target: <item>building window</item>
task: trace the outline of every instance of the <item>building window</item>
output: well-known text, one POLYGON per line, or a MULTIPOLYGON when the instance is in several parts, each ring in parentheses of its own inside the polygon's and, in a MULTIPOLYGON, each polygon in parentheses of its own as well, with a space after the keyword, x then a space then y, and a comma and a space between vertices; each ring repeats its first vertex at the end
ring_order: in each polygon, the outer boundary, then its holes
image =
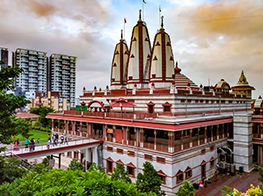
POLYGON ((107 173, 112 173, 113 171, 113 163, 111 161, 107 161, 107 173))
POLYGON ((157 157, 156 159, 158 163, 162 163, 165 164, 165 158, 157 157))
POLYGON ((152 155, 149 155, 145 154, 144 157, 146 160, 152 161, 153 158, 152 155))
POLYGON ((134 157, 135 156, 135 152, 131 151, 127 151, 127 155, 130 156, 134 157))
POLYGON ((183 181, 183 174, 181 174, 177 176, 177 184, 183 181))
POLYGON ((127 166, 128 175, 131 177, 134 177, 134 168, 129 166, 127 166))
POLYGON ((152 105, 148 105, 148 111, 149 113, 153 113, 154 111, 154 106, 152 105))
POLYGON ((190 171, 185 172, 185 179, 191 178, 192 176, 192 170, 188 170, 190 171))
POLYGON ((201 154, 205 154, 206 153, 206 149, 202 149, 204 150, 201 150, 201 154))
POLYGON ((164 106, 163 111, 166 112, 171 112, 171 106, 164 106))
POLYGON ((212 168, 214 165, 214 160, 210 161, 210 167, 212 168))
POLYGON ((107 151, 113 152, 113 147, 111 147, 107 146, 107 151))
POLYGON ((166 176, 158 175, 161 179, 162 180, 162 184, 166 184, 166 176))
POLYGON ((123 149, 121 149, 117 148, 117 153, 122 154, 123 154, 123 149))

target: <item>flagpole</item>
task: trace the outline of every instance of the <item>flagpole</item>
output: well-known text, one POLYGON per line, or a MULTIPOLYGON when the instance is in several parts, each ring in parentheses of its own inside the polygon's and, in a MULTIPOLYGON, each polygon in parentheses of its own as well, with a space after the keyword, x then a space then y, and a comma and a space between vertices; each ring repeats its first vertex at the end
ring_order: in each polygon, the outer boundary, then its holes
POLYGON ((124 41, 125 39, 125 20, 124 22, 124 41))
POLYGON ((160 24, 161 12, 161 8, 159 4, 159 26, 160 28, 160 24))
POLYGON ((142 2, 142 6, 143 16, 143 22, 144 20, 144 2, 142 2))

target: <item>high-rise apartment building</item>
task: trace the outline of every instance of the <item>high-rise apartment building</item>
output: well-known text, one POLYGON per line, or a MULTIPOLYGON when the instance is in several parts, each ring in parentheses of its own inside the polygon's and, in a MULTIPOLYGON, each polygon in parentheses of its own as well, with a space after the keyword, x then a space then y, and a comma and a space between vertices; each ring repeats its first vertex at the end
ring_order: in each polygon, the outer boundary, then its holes
POLYGON ((8 64, 8 50, 9 49, 5 48, 0 47, 0 61, 5 61, 6 63, 0 66, 2 67, 6 67, 8 64))
POLYGON ((75 94, 76 72, 76 59, 77 57, 59 54, 52 54, 49 58, 47 73, 47 81, 48 91, 57 91, 61 92, 61 96, 65 98, 67 98, 68 102, 70 102, 70 107, 74 107, 75 105, 75 94))
POLYGON ((37 51, 33 50, 19 48, 14 52, 12 53, 13 57, 12 66, 18 66, 22 68, 23 68, 24 72, 20 73, 18 77, 15 80, 15 86, 17 87, 21 87, 23 91, 28 92, 33 94, 35 92, 46 92, 47 90, 47 59, 46 52, 37 51))

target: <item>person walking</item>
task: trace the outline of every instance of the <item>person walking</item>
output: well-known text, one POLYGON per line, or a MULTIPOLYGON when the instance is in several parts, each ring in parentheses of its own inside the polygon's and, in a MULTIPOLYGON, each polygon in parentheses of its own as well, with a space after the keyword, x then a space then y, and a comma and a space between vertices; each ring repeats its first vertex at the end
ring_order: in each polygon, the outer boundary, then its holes
POLYGON ((56 139, 55 134, 53 134, 52 138, 53 144, 53 146, 56 145, 56 139))
POLYGON ((61 142, 62 145, 64 140, 64 135, 63 134, 60 136, 61 142))
POLYGON ((59 140, 58 142, 59 138, 58 134, 55 135, 56 140, 56 144, 58 144, 59 140))
POLYGON ((47 147, 48 150, 50 148, 50 144, 51 142, 49 138, 48 142, 47 147))
POLYGON ((68 146, 68 139, 66 134, 64 139, 65 141, 65 145, 67 143, 68 146))
POLYGON ((18 150, 17 139, 14 143, 14 150, 18 150))
POLYGON ((35 142, 34 138, 31 139, 32 147, 33 152, 35 149, 35 142))
POLYGON ((25 148, 28 149, 29 141, 28 137, 25 142, 25 148))
POLYGON ((30 140, 29 145, 29 149, 31 153, 32 150, 32 141, 30 140))
POLYGON ((38 145, 40 141, 40 138, 38 138, 37 141, 38 145))

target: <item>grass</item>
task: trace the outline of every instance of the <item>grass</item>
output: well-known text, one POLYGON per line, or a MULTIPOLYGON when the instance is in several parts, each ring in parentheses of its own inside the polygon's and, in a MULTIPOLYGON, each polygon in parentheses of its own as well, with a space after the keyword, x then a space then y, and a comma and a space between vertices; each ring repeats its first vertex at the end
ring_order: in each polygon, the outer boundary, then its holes
MULTIPOLYGON (((47 143, 48 137, 48 135, 49 133, 33 130, 31 131, 29 131, 29 141, 31 138, 35 138, 34 139, 37 145, 37 139, 40 138, 40 144, 47 143)), ((25 138, 20 134, 18 135, 16 135, 14 139, 13 137, 12 140, 13 142, 18 139, 19 139, 20 143, 20 145, 24 145, 25 143, 26 138, 25 138)))

